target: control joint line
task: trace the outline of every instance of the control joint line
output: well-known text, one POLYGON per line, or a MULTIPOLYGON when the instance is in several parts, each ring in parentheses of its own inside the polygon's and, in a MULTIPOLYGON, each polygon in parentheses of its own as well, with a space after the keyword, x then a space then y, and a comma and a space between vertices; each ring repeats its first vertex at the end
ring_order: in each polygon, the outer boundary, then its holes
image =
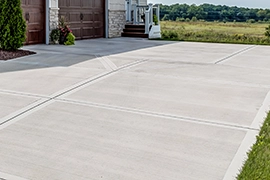
POLYGON ((56 101, 68 103, 72 104, 76 104, 80 105, 89 106, 106 109, 118 111, 126 112, 144 115, 170 119, 181 121, 197 123, 208 125, 218 126, 223 127, 234 129, 239 129, 247 131, 251 130, 252 131, 259 131, 259 129, 253 127, 245 126, 241 126, 241 125, 224 122, 217 122, 209 120, 196 118, 191 117, 187 117, 170 114, 156 112, 139 109, 125 107, 109 105, 97 103, 88 102, 63 98, 57 98, 56 101))
POLYGON ((218 64, 223 62, 229 59, 242 53, 247 51, 256 47, 256 45, 252 45, 254 46, 250 46, 246 48, 241 50, 234 53, 219 60, 214 63, 214 64, 218 64))
POLYGON ((5 124, 29 112, 41 106, 46 104, 47 103, 51 102, 51 101, 56 99, 70 92, 75 90, 76 89, 103 78, 115 73, 124 69, 132 67, 138 65, 147 61, 148 60, 141 60, 119 67, 118 69, 108 72, 104 74, 102 74, 94 78, 90 78, 90 79, 84 82, 72 87, 49 98, 37 104, 36 104, 29 108, 11 117, 4 121, 0 123, 0 127, 5 124))

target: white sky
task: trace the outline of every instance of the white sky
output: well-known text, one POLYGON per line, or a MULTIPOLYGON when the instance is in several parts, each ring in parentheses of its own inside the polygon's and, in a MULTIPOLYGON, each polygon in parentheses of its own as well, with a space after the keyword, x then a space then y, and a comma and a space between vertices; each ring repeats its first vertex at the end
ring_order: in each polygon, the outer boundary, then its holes
POLYGON ((176 0, 148 0, 148 3, 154 3, 152 4, 160 3, 169 5, 178 3, 181 4, 185 4, 183 3, 190 4, 194 4, 199 5, 205 3, 218 5, 222 5, 235 6, 242 7, 257 8, 270 9, 270 0, 182 0, 184 1, 176 0))

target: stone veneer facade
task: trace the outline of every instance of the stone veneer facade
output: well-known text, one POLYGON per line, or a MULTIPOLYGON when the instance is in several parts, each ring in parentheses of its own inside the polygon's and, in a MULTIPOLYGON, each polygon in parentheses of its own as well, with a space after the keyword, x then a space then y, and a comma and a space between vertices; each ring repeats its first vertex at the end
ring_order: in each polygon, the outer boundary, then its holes
POLYGON ((49 31, 53 30, 53 29, 57 28, 58 25, 59 15, 58 0, 49 0, 49 31))
POLYGON ((109 10, 108 15, 109 15, 108 22, 108 36, 109 38, 116 37, 120 37, 126 23, 126 11, 122 10, 109 10))
POLYGON ((59 13, 59 8, 49 8, 49 29, 50 31, 58 27, 59 13))
POLYGON ((108 7, 108 36, 109 38, 122 36, 121 35, 121 31, 122 32, 126 23, 126 19, 125 2, 127 1, 123 0, 109 0, 108 7))

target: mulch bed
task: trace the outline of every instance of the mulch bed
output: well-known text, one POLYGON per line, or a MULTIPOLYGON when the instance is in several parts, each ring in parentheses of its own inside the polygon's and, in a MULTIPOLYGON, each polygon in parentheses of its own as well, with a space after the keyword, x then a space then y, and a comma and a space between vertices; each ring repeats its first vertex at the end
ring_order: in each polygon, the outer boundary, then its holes
POLYGON ((29 55, 36 54, 35 52, 24 50, 8 51, 7 51, 0 49, 0 61, 3 60, 8 60, 20 57, 27 56, 29 55))

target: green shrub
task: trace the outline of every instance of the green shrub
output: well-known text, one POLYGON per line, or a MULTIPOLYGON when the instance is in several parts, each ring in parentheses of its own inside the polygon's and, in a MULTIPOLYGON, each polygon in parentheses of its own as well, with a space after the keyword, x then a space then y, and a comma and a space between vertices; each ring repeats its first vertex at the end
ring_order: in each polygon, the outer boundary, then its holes
POLYGON ((254 19, 251 19, 247 20, 247 23, 256 23, 256 20, 254 19))
POLYGON ((58 44, 59 43, 60 35, 60 29, 53 29, 50 34, 50 42, 51 40, 54 44, 58 44))
POLYGON ((153 17, 153 21, 155 25, 158 25, 158 19, 156 15, 154 13, 153 17))
POLYGON ((178 33, 175 31, 162 31, 161 35, 162 33, 162 38, 165 39, 177 40, 178 38, 178 33))
POLYGON ((22 46, 26 39, 26 23, 24 19, 23 18, 20 0, 0 0, 1 7, 0 12, 0 47, 5 50, 16 50, 22 46))
POLYGON ((196 17, 192 17, 191 21, 193 22, 197 22, 198 21, 196 17))
POLYGON ((185 18, 181 18, 177 17, 176 20, 177 21, 181 22, 185 22, 185 18))
POLYGON ((75 37, 71 32, 69 33, 68 34, 66 38, 66 42, 63 44, 68 45, 74 45, 75 43, 75 37))
POLYGON ((265 35, 266 37, 270 38, 270 25, 264 29, 266 30, 265 35))

